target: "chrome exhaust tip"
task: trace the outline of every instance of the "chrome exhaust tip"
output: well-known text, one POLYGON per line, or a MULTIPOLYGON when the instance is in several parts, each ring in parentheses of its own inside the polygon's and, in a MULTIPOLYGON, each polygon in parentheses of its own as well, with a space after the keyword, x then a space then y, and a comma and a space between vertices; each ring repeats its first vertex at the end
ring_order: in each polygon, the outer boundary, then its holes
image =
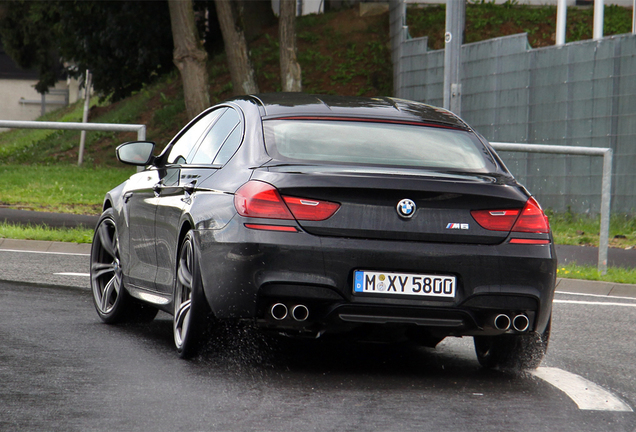
POLYGON ((270 313, 273 318, 279 321, 284 319, 288 316, 288 311, 287 306, 281 303, 275 303, 270 309, 270 313))
POLYGON ((529 325, 530 323, 528 317, 525 315, 522 314, 515 316, 512 322, 513 327, 516 331, 520 332, 524 332, 529 329, 529 325))
POLYGON ((297 305, 293 307, 292 312, 292 317, 297 321, 301 322, 307 320, 308 316, 309 316, 309 312, 308 308, 304 305, 297 305))
POLYGON ((511 322, 510 317, 504 314, 500 314, 495 317, 493 322, 496 329, 504 331, 508 330, 510 328, 511 322))

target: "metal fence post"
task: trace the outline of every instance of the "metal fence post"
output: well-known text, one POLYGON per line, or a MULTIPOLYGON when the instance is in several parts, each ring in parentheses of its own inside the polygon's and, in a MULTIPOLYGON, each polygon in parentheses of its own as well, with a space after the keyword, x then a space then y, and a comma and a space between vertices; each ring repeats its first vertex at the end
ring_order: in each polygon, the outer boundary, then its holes
POLYGON ((603 38, 604 14, 604 0, 594 0, 594 10, 593 33, 593 40, 599 40, 603 38))
POLYGON ((465 21, 465 0, 446 0, 446 26, 444 58, 444 76, 443 107, 453 112, 458 115, 460 115, 461 102, 458 100, 461 96, 461 47, 463 42, 465 21))
MULTIPOLYGON (((83 116, 82 123, 87 123, 90 105, 90 93, 91 77, 90 72, 87 68, 86 72, 85 85, 85 95, 83 116)), ((86 130, 82 130, 80 137, 80 143, 78 155, 78 166, 82 166, 85 146, 86 134, 86 130)))
POLYGON ((601 208, 601 219, 599 245, 598 269, 601 274, 606 274, 607 270, 610 217, 611 185, 613 150, 611 148, 607 148, 603 156, 603 170, 602 185, 601 208))
POLYGON ((137 140, 140 141, 145 141, 146 139, 146 126, 141 124, 137 132, 137 140))
POLYGON ((559 46, 564 45, 566 40, 567 18, 567 4, 566 0, 558 0, 557 5, 557 22, 556 37, 556 41, 555 45, 559 46))
POLYGON ((603 156, 603 172, 601 206, 601 223, 599 237, 598 269, 601 274, 606 274, 607 270, 607 261, 609 242, 610 209, 611 193, 611 184, 613 152, 611 148, 607 148, 571 146, 505 143, 492 142, 491 145, 495 150, 502 151, 561 154, 572 155, 603 156))

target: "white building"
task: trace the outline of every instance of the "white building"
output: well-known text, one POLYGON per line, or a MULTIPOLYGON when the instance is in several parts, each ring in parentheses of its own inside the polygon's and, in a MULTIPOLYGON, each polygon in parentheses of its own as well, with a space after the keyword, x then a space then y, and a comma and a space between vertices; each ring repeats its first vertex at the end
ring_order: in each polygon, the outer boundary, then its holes
POLYGON ((48 112, 77 101, 79 92, 77 80, 66 80, 58 82, 44 97, 36 91, 34 87, 38 80, 38 73, 34 71, 27 71, 19 68, 5 52, 0 44, 0 120, 36 120, 44 111, 48 112))

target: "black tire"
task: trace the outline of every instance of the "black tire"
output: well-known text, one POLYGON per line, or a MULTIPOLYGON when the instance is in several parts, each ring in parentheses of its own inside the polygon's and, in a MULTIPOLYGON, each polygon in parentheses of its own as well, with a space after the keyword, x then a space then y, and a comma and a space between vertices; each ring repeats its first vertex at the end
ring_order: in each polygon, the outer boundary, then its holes
POLYGON ((551 320, 543 334, 532 332, 522 335, 474 336, 474 344, 478 360, 482 367, 487 368, 516 369, 514 370, 536 369, 541 363, 546 353, 550 334, 551 320))
POLYGON ((211 311, 203 293, 197 250, 191 230, 186 235, 181 245, 177 262, 177 274, 173 298, 173 332, 175 345, 180 357, 186 359, 197 355, 204 343, 208 340, 209 334, 208 330, 212 320, 211 311))
POLYGON ((147 322, 152 321, 159 311, 152 306, 142 304, 134 300, 127 292, 124 287, 122 278, 123 274, 120 258, 118 232, 112 209, 106 209, 98 221, 93 240, 91 252, 90 280, 94 306, 101 320, 109 324, 133 321, 138 322, 147 322))

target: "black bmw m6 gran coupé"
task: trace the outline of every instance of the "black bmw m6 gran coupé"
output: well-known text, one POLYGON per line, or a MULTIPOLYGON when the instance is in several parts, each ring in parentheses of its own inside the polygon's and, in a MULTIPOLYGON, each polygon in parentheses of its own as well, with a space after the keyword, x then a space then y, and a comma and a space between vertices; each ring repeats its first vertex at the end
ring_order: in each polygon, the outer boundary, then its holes
POLYGON ((511 175, 488 142, 457 116, 443 109, 395 98, 360 98, 279 93, 239 97, 207 109, 183 128, 158 156, 153 142, 128 142, 116 148, 121 162, 144 167, 106 195, 94 238, 91 257, 91 284, 96 310, 103 321, 152 320, 160 309, 173 315, 174 342, 181 357, 194 356, 216 321, 249 320, 259 327, 291 335, 316 337, 337 334, 373 335, 376 330, 432 346, 448 336, 473 336, 479 362, 485 367, 538 367, 548 345, 557 261, 548 220, 537 201, 511 175))

